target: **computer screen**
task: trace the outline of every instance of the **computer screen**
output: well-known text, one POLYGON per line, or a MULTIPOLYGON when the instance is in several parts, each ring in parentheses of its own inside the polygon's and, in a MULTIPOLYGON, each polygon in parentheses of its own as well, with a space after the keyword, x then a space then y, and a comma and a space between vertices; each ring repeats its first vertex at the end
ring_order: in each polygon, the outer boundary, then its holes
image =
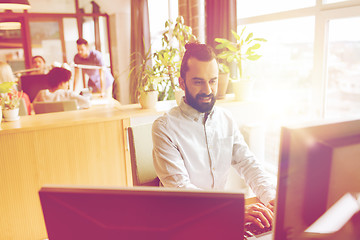
POLYGON ((169 239, 242 239, 244 223, 244 196, 240 193, 197 191, 170 189, 157 187, 105 188, 48 186, 42 188, 39 192, 45 223, 49 239, 53 240, 60 239, 169 239))
POLYGON ((345 194, 349 192, 360 192, 360 120, 348 120, 329 123, 314 123, 306 125, 282 128, 281 137, 276 210, 275 215, 275 230, 274 235, 276 240, 293 239, 299 239, 305 229, 318 219, 323 213, 345 194))
POLYGON ((20 89, 28 95, 31 102, 33 102, 34 99, 39 91, 43 89, 49 89, 50 87, 48 83, 47 76, 46 74, 35 74, 33 75, 22 75, 20 78, 20 89))

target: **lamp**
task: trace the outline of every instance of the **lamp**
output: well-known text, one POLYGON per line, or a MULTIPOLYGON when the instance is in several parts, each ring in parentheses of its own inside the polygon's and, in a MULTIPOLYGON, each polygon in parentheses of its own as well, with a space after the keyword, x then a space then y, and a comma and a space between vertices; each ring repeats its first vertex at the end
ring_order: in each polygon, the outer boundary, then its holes
POLYGON ((28 0, 0 0, 0 9, 15 10, 25 10, 30 8, 30 4, 28 0))

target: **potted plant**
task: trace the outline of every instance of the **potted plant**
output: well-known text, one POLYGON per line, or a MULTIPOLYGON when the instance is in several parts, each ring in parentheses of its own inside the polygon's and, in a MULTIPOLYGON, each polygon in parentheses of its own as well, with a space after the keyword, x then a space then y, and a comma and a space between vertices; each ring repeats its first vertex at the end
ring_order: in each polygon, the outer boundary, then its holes
POLYGON ((15 108, 16 103, 18 104, 17 106, 17 110, 18 108, 20 103, 20 99, 17 100, 18 96, 12 96, 11 91, 11 90, 16 83, 14 82, 2 82, 4 83, 0 83, 0 123, 2 118, 3 112, 6 112, 4 115, 5 118, 5 114, 7 115, 7 110, 11 108, 15 108))
POLYGON ((145 75, 142 82, 141 81, 141 86, 138 87, 140 93, 139 100, 140 103, 143 109, 150 109, 155 108, 159 93, 158 92, 157 87, 158 83, 163 79, 161 77, 157 76, 155 72, 151 69, 147 69, 145 75))
POLYGON ((180 98, 184 93, 180 88, 178 83, 178 79, 180 75, 181 60, 185 52, 185 45, 187 42, 196 41, 196 36, 192 34, 192 28, 184 24, 184 20, 182 16, 178 16, 174 24, 171 20, 165 21, 165 31, 162 36, 162 49, 154 53, 154 68, 159 74, 163 79, 159 84, 159 100, 171 100, 176 98, 175 95, 179 93, 180 98))
POLYGON ((216 98, 219 99, 224 99, 226 95, 228 85, 229 81, 230 70, 228 66, 224 63, 219 63, 219 73, 218 84, 218 88, 216 98))
POLYGON ((7 93, 3 93, 1 97, 1 105, 2 111, 5 121, 15 121, 19 119, 19 109, 20 101, 22 97, 22 92, 17 92, 19 91, 13 90, 7 93))
POLYGON ((219 43, 216 47, 216 49, 223 50, 218 54, 218 58, 226 60, 229 63, 236 63, 238 74, 238 79, 232 81, 234 91, 236 100, 248 100, 251 94, 252 84, 253 86, 253 81, 244 74, 244 64, 246 60, 254 61, 259 59, 262 55, 257 54, 257 50, 261 47, 261 42, 266 42, 266 39, 262 38, 254 38, 253 33, 245 34, 246 26, 242 30, 240 34, 232 30, 232 34, 237 41, 233 42, 227 39, 221 38, 216 38, 215 41, 219 43))
POLYGON ((155 67, 151 67, 151 47, 143 57, 138 53, 133 53, 140 55, 142 58, 141 63, 138 65, 133 67, 130 71, 129 76, 132 76, 137 79, 138 84, 136 94, 139 100, 140 105, 145 109, 154 108, 158 99, 158 95, 157 86, 159 81, 159 77, 157 71, 155 67))

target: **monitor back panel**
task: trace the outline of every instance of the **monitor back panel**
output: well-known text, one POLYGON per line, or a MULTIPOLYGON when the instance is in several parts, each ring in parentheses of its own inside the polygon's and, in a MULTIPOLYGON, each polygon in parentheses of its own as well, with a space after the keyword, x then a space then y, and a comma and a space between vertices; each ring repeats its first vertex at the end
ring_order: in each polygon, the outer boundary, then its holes
POLYGON ((194 191, 178 191, 155 187, 115 188, 117 189, 46 187, 41 189, 39 193, 45 221, 49 239, 153 239, 239 239, 243 236, 244 216, 244 198, 242 193, 229 193, 194 191))
POLYGON ((302 235, 304 230, 308 227, 317 219, 333 204, 342 196, 347 192, 356 192, 360 191, 360 175, 358 172, 360 165, 359 157, 360 151, 360 120, 350 120, 341 122, 323 123, 289 127, 283 127, 280 154, 277 199, 275 218, 275 240, 299 239, 302 235))
POLYGON ((21 76, 20 81, 20 89, 24 92, 29 96, 31 103, 34 99, 39 91, 43 89, 49 89, 50 87, 47 80, 46 74, 39 74, 35 75, 25 75, 21 76))

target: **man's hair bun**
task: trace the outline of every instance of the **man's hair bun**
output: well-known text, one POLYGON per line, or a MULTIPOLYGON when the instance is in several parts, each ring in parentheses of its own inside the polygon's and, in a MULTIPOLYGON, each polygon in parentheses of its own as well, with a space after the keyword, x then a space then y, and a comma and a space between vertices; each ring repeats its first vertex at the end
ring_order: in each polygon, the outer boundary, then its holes
POLYGON ((188 50, 192 49, 198 46, 199 44, 200 46, 200 42, 196 41, 191 41, 193 42, 187 42, 185 45, 185 49, 188 50))

